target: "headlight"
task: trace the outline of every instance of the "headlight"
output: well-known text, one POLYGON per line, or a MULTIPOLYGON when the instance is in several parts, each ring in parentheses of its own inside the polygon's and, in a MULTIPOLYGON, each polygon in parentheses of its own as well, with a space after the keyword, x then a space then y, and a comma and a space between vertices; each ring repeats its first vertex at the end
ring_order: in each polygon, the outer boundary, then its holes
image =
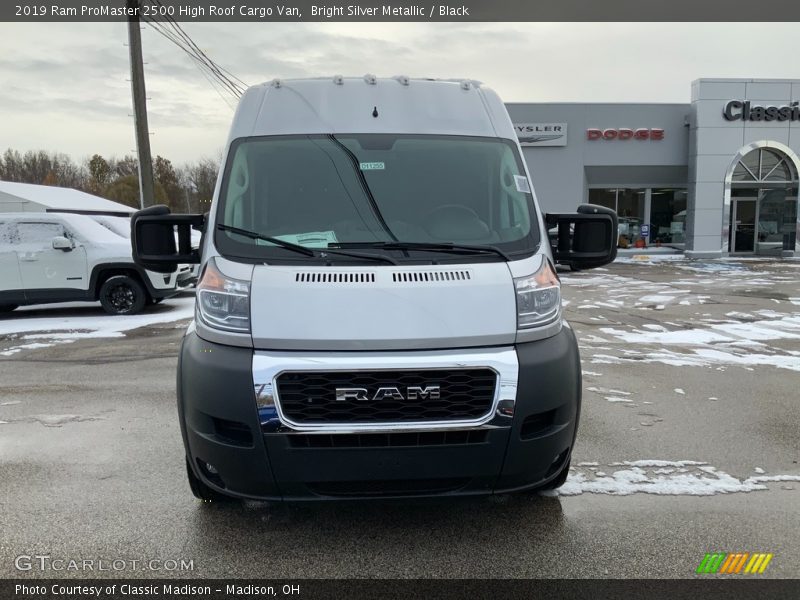
POLYGON ((212 258, 207 264, 202 276, 197 286, 197 306, 201 319, 209 326, 233 332, 250 332, 250 286, 248 282, 232 279, 225 276, 218 270, 212 258))
POLYGON ((518 323, 518 329, 530 328, 554 321, 560 313, 561 306, 560 281, 553 266, 549 259, 543 257, 543 263, 537 272, 528 276, 514 279, 517 301, 518 323))

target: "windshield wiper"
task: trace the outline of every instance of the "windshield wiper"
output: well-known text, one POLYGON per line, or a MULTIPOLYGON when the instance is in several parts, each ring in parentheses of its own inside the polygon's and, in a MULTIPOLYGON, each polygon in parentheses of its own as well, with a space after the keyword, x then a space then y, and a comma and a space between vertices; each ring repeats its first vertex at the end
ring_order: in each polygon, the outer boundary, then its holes
POLYGON ((361 168, 359 160, 353 152, 349 148, 333 135, 326 136, 335 144, 347 155, 355 172, 363 191, 365 194, 376 219, 392 240, 397 241, 397 238, 391 230, 379 208, 376 200, 361 168))
POLYGON ((267 236, 251 231, 223 224, 218 224, 217 227, 220 230, 226 231, 256 240, 260 240, 265 241, 286 249, 312 257, 317 256, 317 253, 313 250, 304 246, 285 241, 277 238, 267 236))
POLYGON ((251 238, 268 242, 280 247, 300 253, 312 257, 327 258, 327 255, 336 255, 375 261, 384 262, 394 265, 398 264, 393 258, 383 255, 360 253, 348 252, 328 249, 318 252, 311 248, 276 238, 267 236, 251 231, 223 224, 217 224, 218 229, 251 238))
POLYGON ((329 248, 320 251, 320 257, 325 258, 327 254, 345 256, 388 263, 397 266, 398 264, 396 260, 386 255, 362 253, 348 252, 337 250, 332 250, 329 248))
POLYGON ((340 248, 376 248, 392 250, 410 250, 450 252, 459 253, 459 252, 490 253, 498 255, 508 262, 512 259, 504 252, 495 246, 487 245, 474 245, 450 243, 405 242, 399 241, 395 242, 357 242, 328 244, 329 247, 340 248))

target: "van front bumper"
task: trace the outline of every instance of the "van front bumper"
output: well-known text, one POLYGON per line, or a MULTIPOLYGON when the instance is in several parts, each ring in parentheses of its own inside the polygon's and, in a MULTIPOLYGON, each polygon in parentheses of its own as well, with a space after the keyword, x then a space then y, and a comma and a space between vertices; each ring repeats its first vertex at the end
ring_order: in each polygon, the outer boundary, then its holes
POLYGON ((549 339, 502 348, 430 352, 378 353, 332 353, 310 357, 308 353, 271 353, 210 343, 191 332, 183 340, 178 369, 178 406, 186 453, 194 473, 213 489, 235 497, 269 500, 294 500, 491 494, 541 487, 557 476, 569 458, 577 430, 581 399, 581 374, 576 338, 568 326, 549 339), (395 368, 398 360, 435 368, 455 358, 492 368, 498 373, 499 386, 490 412, 467 423, 407 424, 400 426, 306 426, 289 423, 271 389, 276 375, 285 370, 306 371, 316 363, 326 370, 370 368, 378 360, 386 368, 395 368))

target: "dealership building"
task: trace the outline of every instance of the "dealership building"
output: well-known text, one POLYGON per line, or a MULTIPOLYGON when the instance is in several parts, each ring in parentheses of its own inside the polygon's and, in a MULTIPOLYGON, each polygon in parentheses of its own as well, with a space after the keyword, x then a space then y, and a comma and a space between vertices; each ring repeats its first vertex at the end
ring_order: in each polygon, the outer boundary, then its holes
POLYGON ((620 217, 620 246, 671 246, 685 250, 686 256, 763 255, 790 256, 799 252, 798 175, 800 168, 800 80, 732 79, 701 79, 692 83, 690 104, 512 103, 506 105, 516 128, 540 203, 545 212, 570 212, 582 201, 614 208, 620 217))

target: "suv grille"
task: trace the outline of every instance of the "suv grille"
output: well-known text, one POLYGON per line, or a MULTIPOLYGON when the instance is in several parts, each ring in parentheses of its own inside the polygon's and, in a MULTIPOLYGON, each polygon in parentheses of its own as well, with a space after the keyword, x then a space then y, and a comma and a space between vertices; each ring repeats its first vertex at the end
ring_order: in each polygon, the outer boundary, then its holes
POLYGON ((487 415, 492 408, 497 376, 491 369, 447 369, 403 371, 326 372, 284 373, 277 378, 277 392, 283 414, 292 421, 299 424, 361 423, 391 423, 475 420, 487 415), (336 388, 358 388, 366 390, 366 399, 336 400, 336 388), (426 387, 439 385, 439 398, 408 396, 407 387, 426 387), (374 399, 378 388, 397 388, 403 399, 386 396, 374 399))

